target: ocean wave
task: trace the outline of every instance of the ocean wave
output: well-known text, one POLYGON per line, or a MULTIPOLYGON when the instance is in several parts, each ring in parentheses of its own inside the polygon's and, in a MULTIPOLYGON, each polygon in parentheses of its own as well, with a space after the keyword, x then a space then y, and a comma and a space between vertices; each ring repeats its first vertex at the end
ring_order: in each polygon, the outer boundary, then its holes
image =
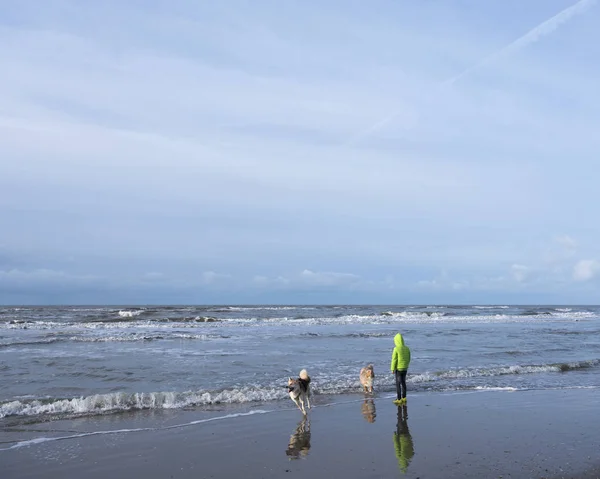
POLYGON ((192 322, 201 323, 209 323, 220 322, 223 320, 210 316, 201 316, 198 315, 194 316, 189 316, 167 317, 147 319, 145 324, 158 323, 194 323, 192 322))
POLYGON ((593 312, 589 311, 557 311, 550 314, 553 316, 563 318, 571 318, 575 319, 580 318, 589 318, 598 317, 598 313, 593 312))
POLYGON ((119 317, 123 318, 134 317, 138 316, 143 313, 144 313, 144 310, 120 310, 118 313, 119 317))
MULTIPOLYGON (((215 390, 206 390, 179 392, 150 392, 128 393, 124 392, 101 394, 71 398, 21 399, 0 403, 0 418, 32 416, 81 416, 150 409, 176 409, 188 407, 274 401, 288 399, 285 378, 280 378, 271 384, 226 388, 215 390)), ((509 375, 552 373, 560 373, 591 368, 600 365, 600 359, 593 360, 536 365, 517 365, 482 368, 468 368, 410 374, 406 380, 414 391, 481 390, 509 390, 504 386, 482 385, 475 382, 447 381, 509 375)), ((313 374, 311 388, 314 395, 336 395, 360 392, 361 388, 356 373, 334 373, 330 374, 313 374)), ((388 374, 376 374, 376 391, 394 391, 393 377, 388 374)))
POLYGON ((477 386, 473 388, 473 389, 477 391, 516 391, 520 390, 518 388, 510 387, 504 387, 484 386, 477 386))
POLYGON ((479 309, 483 310, 492 309, 509 309, 510 307, 505 305, 499 306, 485 305, 487 306, 480 305, 482 306, 473 306, 474 309, 479 309))
MULTIPOLYGON (((259 311, 263 310, 268 311, 272 311, 299 310, 314 310, 318 307, 310 306, 230 306, 217 310, 220 311, 226 312, 233 311, 259 311)), ((212 311, 217 311, 216 309, 212 311)))
POLYGON ((400 312, 386 311, 381 313, 381 316, 393 317, 402 318, 436 318, 443 317, 450 314, 442 311, 434 311, 414 312, 402 311, 400 312))
POLYGON ((79 342, 129 342, 142 341, 165 340, 173 340, 178 339, 195 340, 225 339, 231 337, 226 335, 208 334, 197 334, 175 333, 168 333, 166 334, 135 334, 120 336, 90 337, 72 337, 68 340, 79 342))
POLYGON ((546 334, 549 334, 562 336, 567 335, 565 336, 574 335, 583 335, 591 337, 600 333, 600 330, 596 329, 592 330, 588 329, 577 330, 557 329, 549 329, 540 331, 546 334))
POLYGON ((233 318, 221 319, 224 324, 270 324, 277 323, 289 325, 301 324, 306 325, 319 325, 372 324, 419 323, 493 323, 497 322, 520 323, 530 320, 538 322, 542 321, 571 320, 576 321, 598 317, 597 313, 580 311, 576 312, 545 312, 534 315, 501 313, 495 314, 484 314, 462 315, 451 312, 436 311, 402 311, 398 312, 386 311, 378 314, 364 315, 357 314, 322 317, 302 317, 290 318, 286 317, 264 318, 233 318))
POLYGON ((112 393, 73 398, 51 398, 40 400, 16 400, 0 404, 0 419, 15 416, 85 416, 119 412, 152 409, 177 409, 196 406, 253 402, 263 402, 286 398, 287 394, 286 388, 268 388, 247 387, 236 389, 229 389, 218 391, 157 392, 141 393, 112 393))
POLYGON ((178 328, 198 328, 207 323, 217 323, 222 321, 209 317, 194 316, 196 317, 174 318, 148 319, 117 320, 77 322, 64 322, 44 320, 36 321, 22 321, 0 322, 0 329, 17 330, 50 330, 63 331, 115 329, 150 328, 163 328, 167 329, 178 328))
POLYGON ((0 329, 64 330, 93 329, 166 328, 187 328, 204 327, 204 323, 214 323, 219 326, 266 326, 275 324, 288 326, 337 325, 371 325, 421 323, 451 323, 460 324, 504 322, 515 323, 589 320, 600 317, 597 312, 589 311, 528 310, 518 313, 498 312, 482 310, 481 315, 476 312, 464 314, 457 311, 443 311, 437 310, 420 311, 416 310, 390 311, 368 314, 345 314, 322 316, 311 313, 305 315, 268 317, 236 315, 238 317, 219 317, 190 314, 158 316, 157 310, 114 310, 105 316, 77 321, 68 320, 15 318, 0 321, 0 329))
POLYGON ((578 361, 566 363, 557 363, 537 365, 516 365, 485 368, 474 368, 454 369, 430 373, 428 372, 411 376, 408 380, 415 383, 437 381, 441 379, 451 379, 472 378, 509 375, 532 374, 536 374, 550 372, 564 372, 592 368, 600 365, 600 359, 594 359, 592 360, 578 361))
POLYGON ((63 335, 59 337, 44 338, 35 340, 21 340, 0 342, 0 348, 16 347, 23 346, 40 346, 63 342, 103 343, 108 342, 129 342, 167 340, 198 340, 227 339, 231 336, 219 334, 207 334, 173 333, 166 330, 164 334, 152 333, 142 334, 144 333, 135 333, 118 335, 102 336, 69 336, 63 335))
POLYGON ((390 332, 367 332, 345 333, 336 334, 334 333, 327 333, 323 334, 314 332, 308 332, 300 334, 302 337, 327 339, 334 338, 390 338, 390 332))
POLYGON ((20 340, 4 342, 0 342, 0 348, 14 347, 21 346, 27 346, 46 345, 56 343, 62 340, 58 338, 45 338, 47 339, 31 340, 20 340))

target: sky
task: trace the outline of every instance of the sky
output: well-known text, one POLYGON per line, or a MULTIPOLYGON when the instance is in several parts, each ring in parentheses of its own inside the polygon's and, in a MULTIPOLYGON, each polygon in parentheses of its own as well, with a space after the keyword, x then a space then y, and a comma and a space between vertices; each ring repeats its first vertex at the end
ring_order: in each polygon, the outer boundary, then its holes
POLYGON ((589 0, 434 0, 226 1, 106 0, 98 3, 75 0, 0 1, 0 304, 342 304, 600 304, 599 179, 600 169, 600 2, 589 0))

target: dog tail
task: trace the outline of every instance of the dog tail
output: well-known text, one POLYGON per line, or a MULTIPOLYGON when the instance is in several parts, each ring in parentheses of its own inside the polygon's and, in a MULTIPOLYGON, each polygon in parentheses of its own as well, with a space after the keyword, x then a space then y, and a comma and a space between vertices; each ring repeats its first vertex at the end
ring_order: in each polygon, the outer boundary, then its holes
POLYGON ((300 371, 299 375, 300 379, 302 379, 306 381, 310 381, 310 378, 308 374, 306 369, 304 369, 300 371))

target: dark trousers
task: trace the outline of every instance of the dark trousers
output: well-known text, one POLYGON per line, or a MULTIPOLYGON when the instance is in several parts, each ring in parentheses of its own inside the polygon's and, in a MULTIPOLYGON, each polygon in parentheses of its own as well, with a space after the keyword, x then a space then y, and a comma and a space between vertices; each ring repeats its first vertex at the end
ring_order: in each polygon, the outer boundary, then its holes
POLYGON ((407 370, 395 370, 395 381, 396 385, 397 399, 399 400, 406 397, 406 382, 407 370))

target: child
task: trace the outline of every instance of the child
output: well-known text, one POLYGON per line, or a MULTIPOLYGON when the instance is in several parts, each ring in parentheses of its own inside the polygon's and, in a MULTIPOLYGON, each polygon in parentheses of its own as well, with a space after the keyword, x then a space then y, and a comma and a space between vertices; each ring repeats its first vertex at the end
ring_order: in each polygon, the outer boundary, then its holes
POLYGON ((406 378, 407 372, 410 362, 411 355, 410 350, 404 343, 402 335, 399 332, 394 338, 395 347, 392 354, 391 366, 391 370, 395 375, 397 398, 398 399, 393 402, 398 405, 406 403, 406 378))

